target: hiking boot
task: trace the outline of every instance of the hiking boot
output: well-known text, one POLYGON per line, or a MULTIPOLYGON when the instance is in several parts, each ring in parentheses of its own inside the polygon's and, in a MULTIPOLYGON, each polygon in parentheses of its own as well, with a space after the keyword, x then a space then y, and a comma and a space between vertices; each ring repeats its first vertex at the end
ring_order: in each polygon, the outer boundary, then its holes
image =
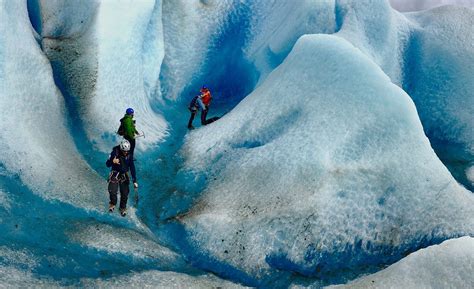
POLYGON ((120 208, 120 213, 122 217, 125 217, 127 215, 127 211, 126 208, 120 208))
POLYGON ((191 130, 195 129, 194 126, 191 125, 187 127, 189 128, 187 129, 191 130))
POLYGON ((109 212, 113 212, 115 208, 115 205, 111 204, 109 204, 109 212))

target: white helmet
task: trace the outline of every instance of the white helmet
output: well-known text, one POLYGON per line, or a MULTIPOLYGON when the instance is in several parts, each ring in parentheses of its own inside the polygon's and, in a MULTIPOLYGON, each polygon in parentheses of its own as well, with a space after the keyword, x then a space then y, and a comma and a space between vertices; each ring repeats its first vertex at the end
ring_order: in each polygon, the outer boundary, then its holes
POLYGON ((120 148, 123 152, 124 151, 128 152, 130 149, 130 144, 128 140, 122 140, 120 143, 120 148))

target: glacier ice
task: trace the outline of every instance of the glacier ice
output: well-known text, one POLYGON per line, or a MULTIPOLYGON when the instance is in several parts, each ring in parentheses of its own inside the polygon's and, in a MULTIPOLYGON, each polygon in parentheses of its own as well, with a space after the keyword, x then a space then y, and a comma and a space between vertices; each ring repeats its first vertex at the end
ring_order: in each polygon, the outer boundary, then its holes
MULTIPOLYGON (((18 1, 0 0, 0 107, 9 109, 0 122, 0 232, 0 283, 18 285, 114 287, 131 285, 177 287, 235 286, 204 271, 252 286, 325 285, 343 283, 402 259, 407 254, 454 237, 473 234, 473 81, 473 9, 443 7, 418 13, 401 14, 391 9, 387 1, 355 0, 292 1, 176 0, 138 1, 86 0, 82 1, 38 0, 18 1), (104 213, 106 202, 103 159, 118 139, 115 132, 125 107, 135 107, 138 127, 146 132, 146 139, 139 139, 138 160, 141 201, 126 219, 104 213), (215 96, 211 114, 227 113, 220 121, 185 135, 186 103, 201 84, 210 86, 215 96)), ((460 272, 468 268, 467 263, 459 263, 460 272)), ((418 251, 421 255, 438 247, 418 251)), ((382 270, 380 279, 390 279, 382 270)))
POLYGON ((346 267, 355 267, 394 258, 432 241, 473 233, 474 197, 455 181, 436 156, 424 134, 412 101, 399 87, 395 86, 377 65, 348 42, 336 36, 313 35, 301 37, 284 62, 250 95, 220 121, 189 135, 182 151, 187 169, 201 179, 203 174, 208 182, 196 204, 180 219, 188 230, 189 244, 218 260, 232 265, 252 276, 264 278, 276 270, 295 271, 305 275, 318 275, 346 267))

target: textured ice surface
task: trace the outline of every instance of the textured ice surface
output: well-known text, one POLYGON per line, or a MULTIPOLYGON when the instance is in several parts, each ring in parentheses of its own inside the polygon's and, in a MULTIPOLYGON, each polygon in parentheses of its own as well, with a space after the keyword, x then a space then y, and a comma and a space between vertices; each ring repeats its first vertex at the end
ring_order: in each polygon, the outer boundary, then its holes
POLYGON ((163 272, 155 270, 130 273, 125 275, 113 276, 107 279, 91 278, 84 278, 77 280, 55 280, 49 277, 35 274, 28 271, 21 270, 11 267, 4 267, 0 266, 0 280, 3 284, 7 284, 12 287, 31 288, 63 288, 67 286, 94 288, 248 288, 231 282, 220 279, 210 274, 197 276, 193 276, 181 273, 171 272, 163 272))
POLYGON ((201 198, 182 220, 190 234, 191 244, 219 261, 228 263, 258 278, 264 276, 271 268, 293 271, 308 275, 390 259, 433 240, 473 233, 474 197, 454 180, 436 156, 425 137, 414 106, 409 96, 391 82, 375 63, 346 41, 334 36, 315 35, 301 37, 288 57, 258 88, 220 121, 190 134, 183 150, 187 168, 208 181, 201 198))
POLYGON ((128 255, 133 259, 143 260, 143 262, 150 262, 157 263, 162 268, 171 268, 185 265, 180 256, 169 249, 158 244, 151 239, 150 235, 123 228, 119 228, 105 224, 84 224, 78 223, 68 234, 72 242, 77 242, 83 246, 106 252, 109 254, 128 255))
POLYGON ((398 262, 383 270, 374 274, 363 277, 345 285, 328 287, 331 288, 474 288, 474 278, 472 274, 474 266, 474 238, 466 237, 446 241, 439 245, 432 246, 413 253, 398 262))

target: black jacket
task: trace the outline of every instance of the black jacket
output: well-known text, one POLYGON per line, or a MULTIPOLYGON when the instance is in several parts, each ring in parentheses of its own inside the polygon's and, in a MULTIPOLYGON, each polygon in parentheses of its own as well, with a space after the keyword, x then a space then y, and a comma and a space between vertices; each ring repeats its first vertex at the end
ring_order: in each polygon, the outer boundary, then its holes
POLYGON ((130 170, 132 177, 132 181, 136 183, 136 173, 133 159, 133 155, 129 154, 126 156, 122 153, 119 146, 117 146, 113 148, 113 149, 108 160, 106 162, 106 166, 112 168, 112 171, 115 171, 124 174, 128 172, 130 170), (113 160, 115 157, 119 159, 121 163, 117 164, 113 164, 113 160))

